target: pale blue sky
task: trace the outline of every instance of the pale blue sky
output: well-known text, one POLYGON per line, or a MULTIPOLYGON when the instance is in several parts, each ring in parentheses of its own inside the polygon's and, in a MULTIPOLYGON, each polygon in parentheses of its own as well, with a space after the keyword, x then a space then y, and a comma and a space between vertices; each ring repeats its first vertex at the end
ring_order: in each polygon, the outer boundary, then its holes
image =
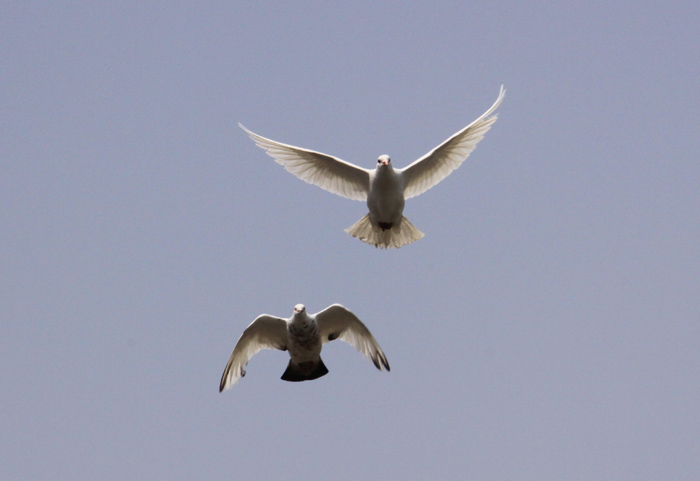
POLYGON ((571 480, 694 480, 700 478, 700 143, 698 2, 522 2, 301 2, 1 2, 0 21, 0 477, 4 480, 378 479, 571 480), (366 213, 366 207, 297 180, 252 144, 236 122, 273 139, 329 153, 368 168, 384 153, 399 167, 407 165, 480 115, 494 102, 502 83, 508 90, 498 121, 465 164, 434 189, 406 203, 405 215, 427 236, 419 242, 391 252, 373 249, 342 232, 366 213), (335 301, 348 306, 366 323, 385 350, 393 371, 382 374, 345 343, 327 344, 322 355, 331 373, 318 381, 295 384, 281 381, 288 354, 266 350, 252 359, 246 377, 229 392, 218 394, 219 378, 239 335, 259 313, 288 317, 297 302, 315 313, 335 301))

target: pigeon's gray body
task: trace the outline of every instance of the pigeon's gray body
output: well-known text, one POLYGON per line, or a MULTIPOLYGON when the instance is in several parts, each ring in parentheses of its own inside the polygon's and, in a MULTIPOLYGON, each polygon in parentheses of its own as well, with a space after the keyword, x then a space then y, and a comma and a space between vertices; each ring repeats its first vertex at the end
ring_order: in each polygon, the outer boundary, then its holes
POLYGON ((296 310, 287 325, 288 349, 291 361, 281 379, 289 381, 299 381, 317 379, 328 372, 320 356, 322 345, 318 326, 314 318, 309 316, 304 308, 298 312, 296 310), (322 369, 317 368, 322 365, 322 369))

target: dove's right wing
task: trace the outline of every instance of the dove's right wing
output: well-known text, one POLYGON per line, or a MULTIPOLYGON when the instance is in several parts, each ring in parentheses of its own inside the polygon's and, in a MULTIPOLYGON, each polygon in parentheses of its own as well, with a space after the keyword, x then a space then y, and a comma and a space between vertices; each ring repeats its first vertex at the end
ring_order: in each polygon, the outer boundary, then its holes
POLYGON ((277 142, 258 135, 247 129, 239 123, 240 127, 246 132, 255 143, 287 170, 308 183, 314 184, 330 192, 352 200, 366 201, 368 195, 370 182, 370 171, 359 167, 335 157, 321 153, 277 142))
POLYGON ((499 96, 493 105, 477 119, 422 157, 403 169, 397 169, 402 173, 404 180, 404 194, 405 200, 416 196, 426 191, 441 181, 461 165, 475 148, 477 144, 497 119, 497 115, 490 116, 501 103, 506 93, 502 85, 499 96))
POLYGON ((375 366, 380 370, 384 369, 388 371, 390 370, 389 364, 384 353, 376 340, 366 326, 353 313, 343 306, 339 304, 334 304, 315 315, 321 338, 324 344, 330 341, 337 339, 343 340, 354 347, 367 357, 371 359, 375 366))
POLYGON ((220 392, 231 388, 245 373, 244 367, 255 353, 263 349, 272 349, 287 350, 287 324, 284 319, 264 314, 257 317, 246 329, 238 341, 232 353, 221 378, 220 387, 220 392))

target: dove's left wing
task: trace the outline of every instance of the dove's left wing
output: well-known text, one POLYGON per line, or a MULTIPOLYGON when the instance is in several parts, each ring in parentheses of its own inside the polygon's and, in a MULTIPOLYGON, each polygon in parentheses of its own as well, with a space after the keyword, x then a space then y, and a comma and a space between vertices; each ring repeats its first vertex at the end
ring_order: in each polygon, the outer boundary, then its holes
POLYGON ((370 171, 329 155, 274 141, 258 135, 247 129, 239 123, 240 127, 248 134, 253 141, 278 163, 284 166, 286 170, 308 183, 314 184, 332 193, 354 200, 366 201, 369 190, 370 180, 370 171))
POLYGON ((335 304, 314 315, 316 320, 322 340, 324 344, 330 341, 337 339, 343 340, 354 347, 371 360, 378 369, 390 370, 389 364, 381 348, 366 326, 350 311, 340 304, 335 304))
POLYGON ((445 178, 465 160, 497 119, 497 115, 490 116, 501 103, 506 92, 501 85, 499 96, 493 105, 480 117, 463 129, 453 135, 437 147, 405 168, 397 170, 403 174, 404 184, 404 194, 405 200, 422 194, 445 178))

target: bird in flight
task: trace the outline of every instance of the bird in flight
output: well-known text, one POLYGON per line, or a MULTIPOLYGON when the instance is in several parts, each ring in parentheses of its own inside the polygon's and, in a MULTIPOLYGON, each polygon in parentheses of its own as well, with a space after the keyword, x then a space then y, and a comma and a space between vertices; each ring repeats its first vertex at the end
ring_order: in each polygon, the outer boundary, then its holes
POLYGON ((505 93, 502 85, 495 103, 485 113, 426 154, 406 167, 394 169, 388 154, 379 156, 375 170, 365 169, 330 155, 274 141, 256 134, 239 124, 255 143, 287 170, 308 183, 314 184, 332 193, 354 200, 366 201, 369 213, 345 231, 366 243, 382 248, 397 248, 420 239, 425 235, 403 216, 405 200, 420 195, 441 181, 462 164, 497 119, 497 115, 493 113, 503 100, 505 93))
POLYGON ((345 341, 370 359, 379 370, 390 370, 389 364, 380 346, 367 328, 350 310, 339 304, 334 304, 315 314, 309 316, 304 305, 298 303, 294 308, 294 313, 288 320, 265 314, 258 316, 246 329, 238 341, 225 368, 220 383, 220 392, 231 388, 246 372, 244 368, 252 356, 263 349, 276 349, 289 352, 290 360, 286 369, 281 378, 286 381, 297 382, 316 379, 329 373, 320 356, 323 344, 338 339, 345 341))

